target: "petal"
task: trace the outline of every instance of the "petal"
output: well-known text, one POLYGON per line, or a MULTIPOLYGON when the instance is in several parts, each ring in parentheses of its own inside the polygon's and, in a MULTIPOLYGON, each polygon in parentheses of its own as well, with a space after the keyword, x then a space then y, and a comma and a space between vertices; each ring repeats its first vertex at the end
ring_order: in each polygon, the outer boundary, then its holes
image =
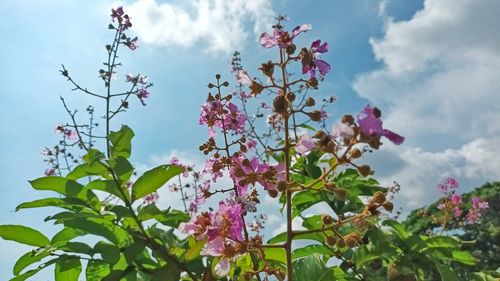
POLYGON ((295 27, 292 31, 292 37, 295 37, 301 33, 301 32, 305 32, 312 29, 312 25, 310 24, 302 24, 302 25, 295 27))
POLYGON ((269 48, 273 47, 277 45, 277 41, 275 37, 272 36, 266 32, 264 32, 263 34, 262 32, 260 39, 260 43, 263 47, 268 48, 269 48))
POLYGON ((328 50, 329 46, 327 42, 325 42, 315 50, 317 51, 315 52, 324 53, 328 52, 328 50))
POLYGON ((245 70, 240 70, 237 75, 237 79, 240 84, 247 85, 251 85, 252 83, 252 81, 247 71, 245 70))
POLYGON ((318 68, 321 75, 325 75, 326 73, 330 72, 331 68, 331 66, 326 62, 320 59, 316 59, 314 62, 315 64, 318 68))
POLYGON ((389 130, 385 129, 383 131, 383 136, 384 136, 388 139, 393 143, 397 145, 399 145, 403 143, 405 139, 404 137, 397 134, 389 130))
POLYGON ((220 259, 218 263, 214 268, 214 273, 215 271, 216 275, 221 277, 225 276, 229 273, 230 269, 230 264, 228 259, 224 258, 222 259, 220 259))
POLYGON ((318 49, 321 43, 321 40, 319 39, 315 41, 311 44, 311 49, 316 50, 318 49))

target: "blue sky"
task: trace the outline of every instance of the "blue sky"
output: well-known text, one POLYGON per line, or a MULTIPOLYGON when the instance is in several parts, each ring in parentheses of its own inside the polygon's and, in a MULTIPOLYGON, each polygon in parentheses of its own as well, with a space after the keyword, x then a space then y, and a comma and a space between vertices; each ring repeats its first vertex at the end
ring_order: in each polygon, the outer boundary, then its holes
MULTIPOLYGON (((128 73, 144 73, 155 83, 145 109, 134 101, 129 112, 121 116, 115 124, 126 123, 136 131, 133 160, 139 167, 148 167, 168 159, 175 154, 195 163, 201 163, 202 156, 196 149, 206 138, 206 130, 197 124, 199 108, 207 92, 206 86, 217 72, 230 79, 229 66, 231 50, 241 50, 244 65, 249 69, 254 69, 274 54, 256 44, 259 33, 266 30, 273 15, 286 13, 290 18, 289 27, 310 22, 314 29, 301 36, 300 42, 305 44, 319 38, 330 43, 330 51, 324 58, 332 64, 333 70, 322 85, 319 95, 337 95, 338 101, 330 112, 336 119, 344 112, 355 113, 368 102, 382 109, 386 126, 408 138, 402 146, 385 145, 381 151, 368 157, 383 183, 398 181, 403 188, 397 200, 399 206, 414 208, 437 198, 435 185, 446 176, 454 176, 460 180, 464 191, 485 182, 499 180, 500 124, 500 96, 500 35, 496 29, 500 24, 497 14, 500 10, 500 2, 494 0, 356 1, 268 1, 219 0, 177 1, 135 0, 123 3, 136 24, 132 30, 139 37, 140 46, 134 53, 123 51, 121 57, 125 67, 120 69, 118 81, 128 73)), ((75 94, 68 83, 58 73, 61 63, 66 66, 74 78, 90 89, 103 90, 96 73, 106 55, 104 48, 112 35, 106 28, 112 1, 37 1, 0 1, 0 28, 3 38, 0 48, 0 123, 1 132, 0 145, 0 194, 3 202, 0 206, 0 224, 26 224, 49 234, 56 232, 52 225, 42 221, 51 210, 28 210, 18 213, 12 212, 19 203, 39 198, 43 194, 30 190, 27 180, 41 176, 45 168, 40 152, 46 146, 53 146, 59 140, 52 130, 55 124, 68 121, 58 97, 63 95, 72 107, 83 113, 85 106, 96 102, 92 98, 75 94)), ((9 276, 16 258, 29 249, 0 239, 0 276, 9 276)), ((175 201, 165 196, 161 203, 166 205, 175 201)), ((47 271, 44 277, 49 281, 51 275, 47 271)))

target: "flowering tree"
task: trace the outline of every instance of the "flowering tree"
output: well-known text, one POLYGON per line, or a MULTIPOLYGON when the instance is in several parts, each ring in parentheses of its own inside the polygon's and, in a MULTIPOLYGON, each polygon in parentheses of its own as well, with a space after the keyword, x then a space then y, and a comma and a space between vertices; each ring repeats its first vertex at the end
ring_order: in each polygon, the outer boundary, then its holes
MULTIPOLYGON (((202 106, 199 123, 208 129, 208 139, 199 148, 208 159, 200 172, 176 159, 136 176, 134 167, 129 161, 133 131, 125 125, 112 132, 112 119, 128 108, 129 98, 135 95, 144 106, 152 85, 144 75, 128 75, 129 91, 113 94, 111 87, 119 63, 117 54, 120 46, 136 49, 138 39, 129 37, 127 33, 132 24, 129 16, 120 8, 112 11, 110 29, 114 31, 114 39, 106 48, 109 57, 99 73, 105 87, 104 94, 91 91, 74 81, 64 66, 60 73, 81 93, 93 96, 105 104, 103 136, 97 135, 93 107, 88 107, 89 123, 79 124, 75 112, 62 100, 72 122, 56 126, 63 140, 54 148, 44 150, 49 166, 43 177, 30 182, 34 189, 56 191, 60 196, 22 203, 17 209, 52 206, 65 210, 46 219, 64 227, 51 240, 37 230, 21 225, 0 225, 0 237, 36 247, 16 261, 13 280, 25 280, 49 265, 55 265, 55 280, 78 280, 85 265, 85 279, 90 280, 383 280, 426 280, 430 276, 445 280, 453 280, 452 263, 474 264, 475 260, 469 253, 461 250, 461 242, 455 238, 439 235, 427 236, 410 234, 401 223, 383 217, 393 209, 391 188, 382 187, 373 177, 374 172, 371 167, 362 163, 362 156, 379 148, 386 139, 393 145, 403 144, 405 138, 383 127, 380 109, 366 104, 356 116, 345 114, 330 128, 326 128, 327 108, 335 101, 333 97, 319 101, 315 93, 332 66, 320 57, 328 51, 329 44, 316 39, 308 47, 298 48, 293 40, 312 29, 307 23, 288 30, 283 26, 284 17, 278 17, 272 34, 262 33, 260 44, 276 55, 259 68, 262 79, 250 75, 251 71, 243 68, 238 52, 232 60, 237 82, 236 91, 229 91, 230 83, 217 74, 208 87, 211 92, 202 106), (266 215, 260 213, 262 200, 275 203, 272 207, 283 212, 287 230, 274 237, 264 237, 262 230, 266 215), (180 192, 185 211, 158 208, 156 191, 177 175, 179 183, 169 183, 171 190, 180 192), (93 246, 78 237, 88 235, 99 237, 93 246), (81 158, 68 151, 73 147, 80 147, 84 154, 81 158), (311 207, 319 205, 327 206, 323 213, 314 213, 311 207), (182 184, 181 176, 191 175, 194 183, 182 184), (302 219, 302 229, 295 229, 292 222, 298 218, 302 219), (254 115, 249 113, 255 100, 261 100, 254 115), (259 122, 268 112, 267 127, 259 122), (230 179, 230 184, 222 182, 223 178, 230 179), (256 220, 249 222, 252 212, 256 220), (215 197, 222 199, 210 204, 215 197)), ((447 181, 446 197, 440 206, 447 217, 452 211, 458 218, 456 207, 460 200, 455 193, 447 193, 455 184, 447 181)), ((470 223, 480 220, 480 211, 487 206, 477 198, 467 218, 470 223)))

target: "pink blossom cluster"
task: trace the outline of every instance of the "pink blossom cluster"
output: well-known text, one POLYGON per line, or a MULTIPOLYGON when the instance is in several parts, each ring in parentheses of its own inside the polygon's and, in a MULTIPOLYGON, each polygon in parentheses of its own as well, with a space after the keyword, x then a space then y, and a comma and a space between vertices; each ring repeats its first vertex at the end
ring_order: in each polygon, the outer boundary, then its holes
POLYGON ((239 247, 239 242, 243 241, 243 227, 244 225, 242 217, 243 211, 242 205, 231 199, 227 199, 219 202, 218 210, 209 213, 204 212, 197 216, 192 218, 189 222, 180 224, 179 230, 189 235, 193 235, 196 239, 201 240, 206 239, 206 244, 201 254, 221 258, 217 269, 217 274, 224 275, 229 271, 229 259, 233 258, 236 253, 235 249, 239 247))
POLYGON ((199 120, 199 125, 207 125, 209 128, 209 137, 215 137, 216 133, 214 128, 218 128, 227 131, 231 131, 237 134, 241 134, 244 130, 244 127, 247 116, 239 110, 237 106, 229 101, 214 100, 206 103, 201 107, 201 114, 199 120))
MULTIPOLYGON (((462 218, 463 210, 463 198, 460 194, 456 193, 459 186, 459 182, 454 178, 446 178, 445 180, 438 184, 437 189, 445 195, 444 200, 436 207, 440 210, 447 210, 452 211, 455 219, 459 220, 462 218)), ((481 212, 489 207, 488 202, 481 201, 480 197, 472 197, 471 202, 471 207, 465 216, 468 224, 472 224, 476 223, 480 220, 481 216, 481 212)))
POLYGON ((141 103, 144 107, 146 105, 145 100, 150 97, 150 92, 146 89, 152 85, 153 84, 148 83, 148 78, 147 76, 143 76, 139 74, 137 75, 132 75, 128 74, 127 76, 126 74, 126 82, 132 83, 134 88, 137 84, 141 88, 135 92, 141 103))

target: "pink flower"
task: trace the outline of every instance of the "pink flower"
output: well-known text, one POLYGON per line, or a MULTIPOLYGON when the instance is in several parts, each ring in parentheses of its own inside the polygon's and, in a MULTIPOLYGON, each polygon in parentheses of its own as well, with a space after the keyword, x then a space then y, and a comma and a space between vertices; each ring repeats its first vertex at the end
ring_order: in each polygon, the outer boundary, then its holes
POLYGON ((366 105, 363 109, 358 115, 358 123, 362 133, 368 136, 374 136, 379 137, 384 136, 392 142, 397 145, 402 144, 405 138, 387 129, 383 129, 382 124, 382 120, 378 118, 381 116, 376 116, 376 112, 373 108, 368 105, 366 105))
POLYGON ((138 97, 140 100, 142 105, 144 106, 146 105, 144 101, 145 99, 149 98, 150 94, 146 89, 147 88, 141 88, 139 91, 138 97))
POLYGON ((219 100, 216 100, 202 105, 201 110, 199 121, 199 125, 206 125, 213 130, 209 132, 211 137, 215 137, 215 132, 213 129, 215 127, 228 131, 232 131, 237 134, 243 133, 245 128, 245 122, 247 118, 245 114, 239 110, 237 106, 230 102, 223 102, 219 100))
POLYGON ((330 134, 332 136, 335 138, 339 137, 345 139, 350 139, 354 136, 354 132, 353 128, 349 125, 344 123, 338 123, 334 125, 333 124, 332 130, 330 134))
POLYGON ((463 213, 462 212, 459 207, 454 207, 454 214, 455 218, 461 217, 459 216, 463 213))
POLYGON ((328 44, 329 43, 325 42, 321 45, 321 40, 315 40, 311 45, 310 52, 312 57, 309 63, 305 65, 303 65, 302 70, 302 74, 309 73, 311 79, 316 76, 316 69, 319 71, 321 76, 326 75, 331 70, 331 66, 325 61, 320 59, 319 60, 320 54, 328 52, 328 44))
POLYGON ((229 273, 230 269, 230 266, 229 259, 225 258, 221 258, 218 263, 214 268, 214 272, 215 272, 217 276, 225 276, 229 273))
POLYGON ((250 150, 251 150, 256 147, 257 142, 256 141, 252 139, 248 139, 245 144, 245 145, 249 151, 250 150))
POLYGON ((240 84, 245 85, 251 85, 253 82, 248 73, 246 70, 239 70, 237 74, 237 79, 240 84))
POLYGON ((55 174, 55 169, 51 168, 49 169, 45 169, 45 175, 48 176, 54 176, 55 174))
POLYGON ((299 153, 301 155, 305 155, 307 154, 316 147, 316 145, 313 138, 312 138, 306 134, 304 134, 300 136, 298 143, 297 143, 295 148, 298 154, 299 153))
POLYGON ((277 45, 281 48, 286 48, 293 43, 293 39, 301 33, 312 29, 312 26, 309 24, 303 24, 303 25, 295 27, 292 31, 291 35, 286 31, 279 29, 275 29, 273 35, 271 35, 266 32, 262 33, 260 39, 260 43, 263 47, 268 48, 273 47, 277 45))
POLYGON ((450 199, 451 199, 452 204, 456 206, 460 205, 462 203, 462 199, 461 195, 455 193, 453 194, 452 194, 450 199))
POLYGON ((159 198, 159 196, 156 192, 152 192, 154 193, 149 194, 144 197, 144 203, 147 204, 153 204, 157 202, 159 198))

